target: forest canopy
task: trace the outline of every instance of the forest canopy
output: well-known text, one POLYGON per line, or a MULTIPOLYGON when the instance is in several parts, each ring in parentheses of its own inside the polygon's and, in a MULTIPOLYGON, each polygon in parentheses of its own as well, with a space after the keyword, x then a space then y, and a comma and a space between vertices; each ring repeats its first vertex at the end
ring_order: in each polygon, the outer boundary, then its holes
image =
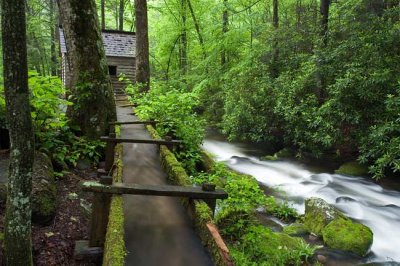
MULTIPOLYGON (((348 159, 356 159, 371 166, 370 171, 377 179, 400 169, 400 136, 399 132, 400 78, 399 56, 400 52, 400 11, 399 2, 394 0, 351 0, 347 1, 309 0, 271 0, 267 1, 251 0, 167 0, 163 1, 148 1, 150 56, 152 78, 156 81, 162 81, 175 90, 192 94, 199 100, 195 110, 211 124, 222 130, 230 139, 245 140, 256 142, 268 141, 280 146, 291 147, 318 157, 326 154, 348 159)), ((27 3, 28 60, 30 69, 36 71, 39 76, 60 75, 57 5, 51 0, 34 0, 27 3)), ((123 0, 105 1, 104 27, 108 29, 135 31, 134 1, 123 0)), ((4 101, 0 96, 0 122, 4 127, 4 101)), ((101 1, 97 1, 98 12, 101 21, 101 1)))

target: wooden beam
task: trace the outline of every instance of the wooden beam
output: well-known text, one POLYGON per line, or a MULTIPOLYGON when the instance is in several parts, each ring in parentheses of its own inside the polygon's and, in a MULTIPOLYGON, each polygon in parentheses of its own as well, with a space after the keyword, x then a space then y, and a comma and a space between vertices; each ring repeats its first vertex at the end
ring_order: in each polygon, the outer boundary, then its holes
POLYGON ((127 104, 123 105, 118 106, 120 107, 136 107, 139 105, 137 104, 127 104))
POLYGON ((154 125, 158 123, 158 121, 114 121, 116 122, 111 122, 108 124, 113 125, 122 125, 139 124, 150 124, 154 125))
POLYGON ((100 136, 100 140, 105 142, 112 143, 135 143, 150 144, 154 144, 170 146, 175 145, 182 143, 182 141, 176 140, 164 140, 144 139, 132 139, 116 138, 112 138, 105 136, 101 137, 100 136))
POLYGON ((118 183, 111 185, 104 185, 97 182, 89 181, 85 181, 81 183, 82 190, 88 192, 102 193, 119 194, 129 194, 140 195, 159 196, 182 197, 187 197, 193 199, 224 199, 228 198, 228 194, 225 191, 218 189, 214 191, 205 191, 200 187, 181 186, 159 185, 130 184, 118 183))

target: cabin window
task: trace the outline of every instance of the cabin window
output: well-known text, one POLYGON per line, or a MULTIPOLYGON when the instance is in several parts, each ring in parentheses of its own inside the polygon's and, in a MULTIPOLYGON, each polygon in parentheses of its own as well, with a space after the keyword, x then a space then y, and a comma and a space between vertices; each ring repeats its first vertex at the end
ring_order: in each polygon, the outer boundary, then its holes
POLYGON ((116 76, 117 74, 117 66, 108 66, 109 71, 109 75, 112 76, 116 76))

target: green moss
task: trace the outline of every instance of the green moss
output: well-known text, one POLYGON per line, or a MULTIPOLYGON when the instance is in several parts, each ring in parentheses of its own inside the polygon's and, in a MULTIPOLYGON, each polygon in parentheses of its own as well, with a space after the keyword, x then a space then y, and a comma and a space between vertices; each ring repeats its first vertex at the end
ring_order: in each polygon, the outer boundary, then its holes
POLYGON ((285 148, 281 150, 276 153, 275 153, 273 157, 280 158, 293 158, 295 156, 294 151, 288 148, 285 148))
POLYGON ((125 259, 126 253, 124 237, 124 219, 123 204, 123 200, 121 196, 114 196, 112 199, 110 209, 109 219, 104 249, 103 266, 121 266, 125 265, 125 259))
POLYGON ((345 217, 338 210, 323 200, 319 198, 313 198, 306 199, 305 204, 305 208, 304 225, 307 231, 311 232, 319 236, 322 236, 322 231, 325 227, 327 225, 332 221, 338 217, 345 217))
POLYGON ((359 162, 354 161, 352 162, 348 162, 341 165, 339 169, 335 170, 335 173, 339 174, 357 176, 363 176, 368 175, 368 167, 360 164, 359 162))
POLYGON ((350 219, 338 218, 327 225, 322 232, 324 241, 327 246, 331 248, 349 251, 361 256, 365 256, 368 252, 373 242, 373 234, 371 230, 366 226, 361 224, 352 222, 350 219))
POLYGON ((278 156, 276 154, 274 155, 267 155, 260 158, 260 160, 267 161, 274 161, 279 160, 278 156))
POLYGON ((245 234, 246 234, 249 227, 259 224, 259 222, 256 216, 254 209, 250 208, 245 209, 235 208, 225 208, 218 214, 217 223, 218 227, 221 228, 221 234, 228 239, 233 242, 238 240, 245 234))
POLYGON ((0 241, 4 241, 4 233, 2 232, 0 232, 0 241))
MULTIPOLYGON (((121 196, 113 196, 110 206, 109 220, 107 228, 106 238, 104 247, 103 266, 121 266, 125 265, 125 261, 126 253, 124 235, 124 221, 123 200, 121 196)), ((123 144, 117 144, 115 148, 115 160, 116 168, 113 173, 113 182, 122 182, 122 177, 123 163, 122 159, 123 153, 123 144)), ((120 133, 119 126, 116 126, 116 136, 119 137, 120 133)))
POLYGON ((314 252, 314 248, 305 243, 301 238, 292 237, 282 233, 276 233, 269 229, 262 226, 251 226, 248 231, 241 239, 241 245, 239 250, 237 246, 233 246, 232 253, 237 265, 269 265, 273 266, 280 265, 303 265, 305 261, 311 257, 314 252))
POLYGON ((306 230, 304 225, 302 224, 292 224, 288 226, 286 226, 283 228, 283 232, 289 235, 303 235, 307 233, 307 230, 306 230))
POLYGON ((45 224, 51 221, 55 214, 57 205, 56 202, 56 192, 54 187, 54 190, 50 191, 46 191, 49 193, 41 193, 35 197, 32 198, 32 217, 33 221, 37 221, 43 224, 45 224))

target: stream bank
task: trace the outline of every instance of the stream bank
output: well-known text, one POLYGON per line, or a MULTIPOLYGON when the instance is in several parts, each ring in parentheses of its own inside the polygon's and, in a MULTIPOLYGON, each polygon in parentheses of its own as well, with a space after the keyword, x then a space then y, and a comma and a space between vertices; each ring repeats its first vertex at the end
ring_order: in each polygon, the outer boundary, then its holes
POLYGON ((384 188, 372 182, 366 177, 354 177, 328 173, 323 171, 316 171, 303 164, 288 160, 270 161, 262 161, 258 159, 262 153, 266 153, 261 149, 244 143, 230 143, 224 140, 219 135, 210 136, 205 140, 203 148, 210 153, 215 155, 217 160, 222 162, 235 171, 251 175, 257 179, 260 184, 269 188, 273 188, 274 195, 283 200, 288 200, 299 213, 304 213, 304 202, 306 198, 314 196, 322 198, 342 211, 351 218, 370 227, 374 234, 374 241, 371 252, 364 262, 375 262, 394 263, 400 260, 400 254, 397 249, 400 244, 400 233, 395 230, 391 230, 387 228, 398 228, 400 224, 400 192, 384 188))

